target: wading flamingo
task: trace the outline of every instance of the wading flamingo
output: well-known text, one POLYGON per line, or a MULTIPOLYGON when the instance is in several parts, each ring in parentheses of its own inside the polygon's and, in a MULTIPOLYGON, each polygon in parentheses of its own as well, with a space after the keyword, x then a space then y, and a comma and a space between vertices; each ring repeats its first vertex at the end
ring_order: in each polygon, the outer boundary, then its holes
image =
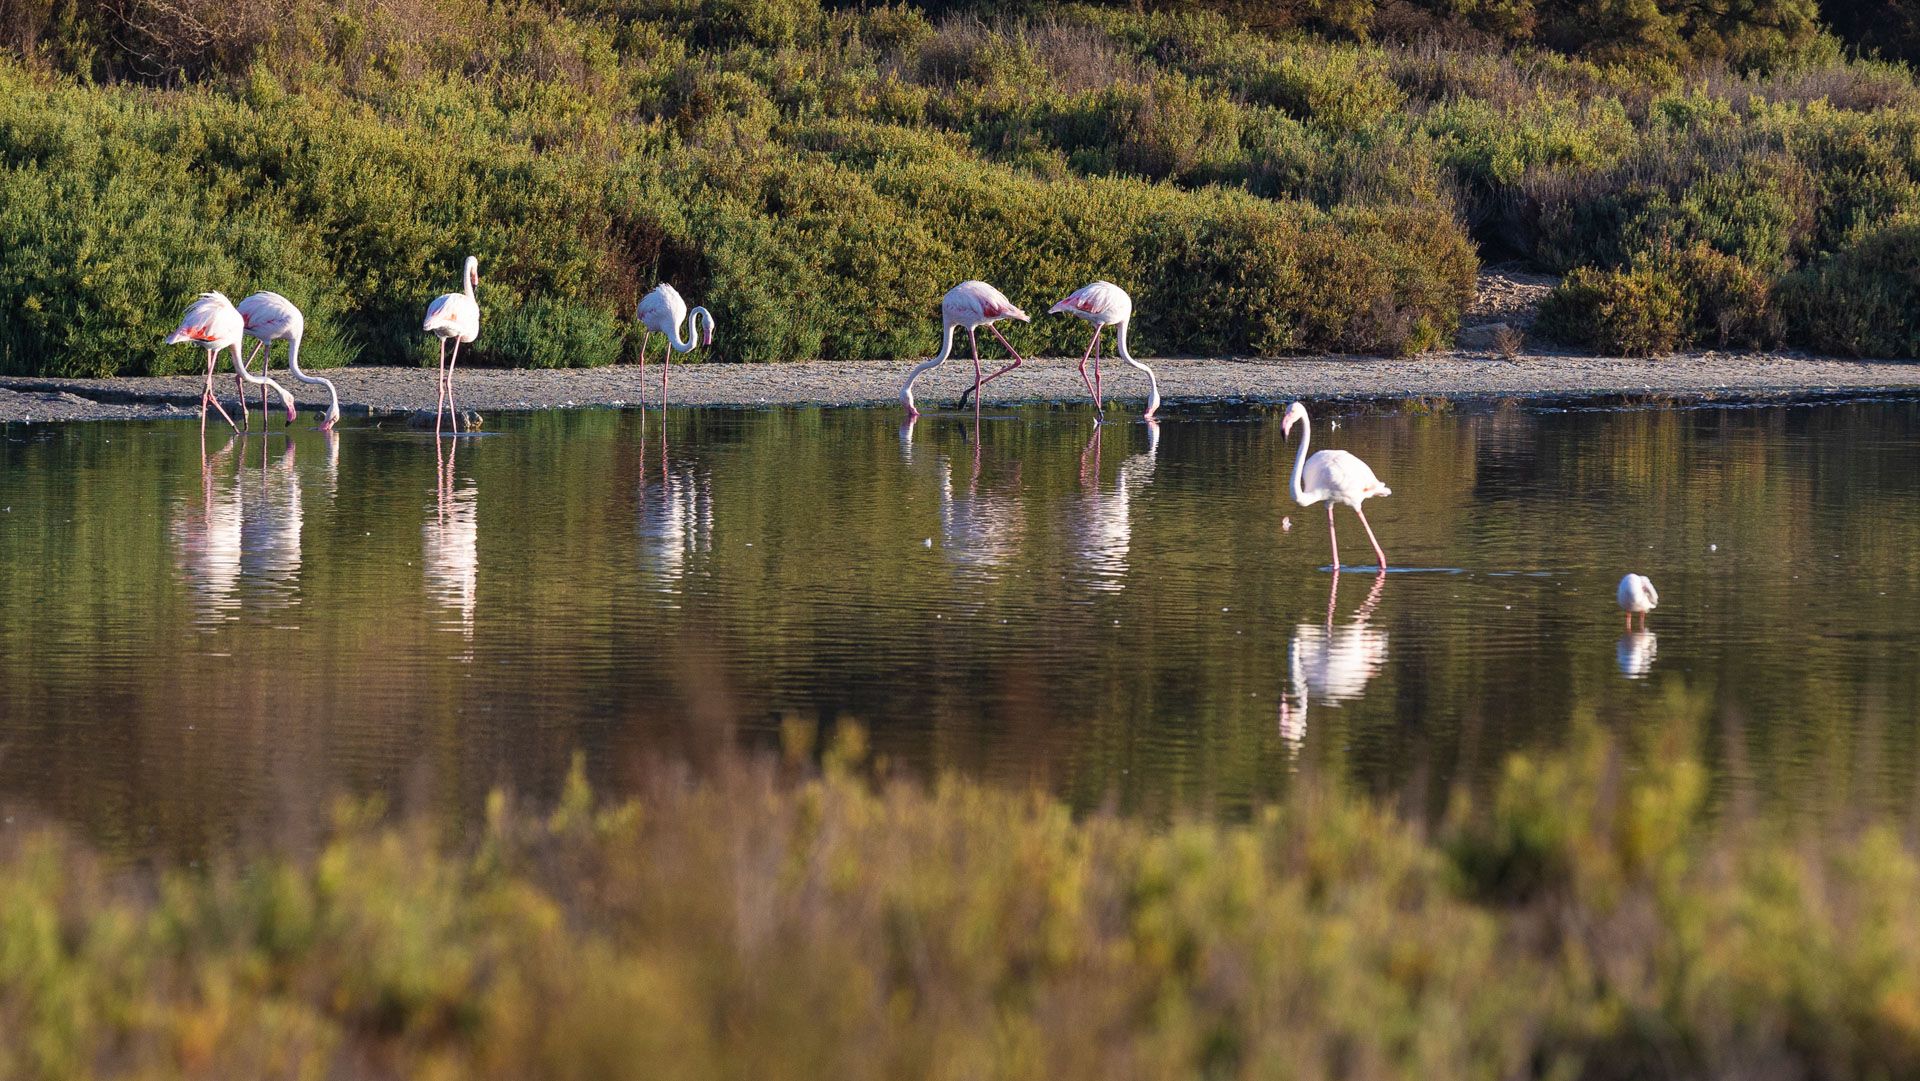
MULTIPOLYGON (((288 341, 288 367, 294 378, 305 384, 326 386, 331 403, 319 426, 321 430, 332 430, 340 415, 337 391, 332 382, 326 378, 306 375, 299 365, 299 354, 304 332, 304 318, 298 307, 277 292, 261 291, 246 297, 238 306, 247 335, 258 339, 254 354, 262 356, 261 376, 268 377, 271 361, 271 343, 278 340, 288 341)), ((263 385, 262 410, 266 409, 265 390, 263 385)))
POLYGON ((1013 358, 1012 362, 993 374, 997 376, 1019 366, 1024 360, 994 325, 998 320, 1010 317, 1026 323, 1031 318, 993 286, 979 280, 969 280, 958 284, 946 293, 942 301, 943 341, 939 355, 914 366, 900 392, 901 403, 911 417, 919 415, 912 394, 913 383, 926 370, 944 363, 951 354, 955 330, 962 326, 968 330, 974 367, 974 383, 971 391, 977 412, 980 405, 978 393, 985 381, 981 376, 977 328, 984 324, 1013 358))
POLYGON ((1301 424, 1303 431, 1290 482, 1291 495, 1302 507, 1326 501, 1334 571, 1338 573, 1340 562, 1333 513, 1334 504, 1345 504, 1355 511, 1372 544, 1382 572, 1387 569, 1386 560, 1360 505, 1370 497, 1391 495, 1391 490, 1379 481, 1369 466, 1353 454, 1340 450, 1322 450, 1309 457, 1310 421, 1304 405, 1296 401, 1288 407, 1283 420, 1283 434, 1288 434, 1295 423, 1301 424))
POLYGON ((166 345, 191 342, 206 350, 208 367, 201 408, 202 427, 204 432, 207 404, 211 403, 230 424, 239 429, 215 397, 213 389, 213 374, 219 352, 231 347, 244 422, 248 421, 245 385, 250 384, 263 386, 263 414, 264 410, 264 388, 271 387, 282 397, 290 423, 296 414, 292 396, 278 383, 264 376, 254 376, 244 362, 241 351, 244 329, 244 319, 226 296, 217 292, 202 293, 188 308, 179 325, 165 340, 166 345))
POLYGON ((423 330, 439 338, 439 400, 436 407, 435 426, 436 434, 440 429, 442 411, 451 412, 455 434, 459 432, 459 415, 453 401, 452 378, 460 344, 473 342, 479 333, 480 315, 475 295, 478 279, 478 259, 470 255, 465 261, 462 292, 443 294, 429 304, 423 324, 423 330), (446 342, 450 337, 455 341, 451 361, 447 355, 446 342))
POLYGON ((671 358, 674 352, 687 353, 699 346, 711 346, 714 335, 714 318, 705 307, 689 308, 679 292, 671 284, 661 283, 639 301, 634 316, 642 326, 640 366, 642 404, 644 400, 645 363, 648 339, 655 331, 666 337, 668 349, 663 361, 661 402, 664 409, 667 397, 671 358))
POLYGON ((1642 630, 1646 629, 1646 615, 1659 604, 1659 597, 1651 581, 1646 576, 1630 573, 1622 578, 1617 588, 1616 598, 1620 607, 1626 614, 1627 630, 1632 631, 1634 614, 1639 614, 1642 630))
MULTIPOLYGON (((1093 324, 1093 336, 1079 366, 1079 371, 1098 412, 1103 410, 1100 343, 1103 330, 1110 325, 1116 328, 1116 354, 1128 364, 1146 373, 1149 379, 1150 390, 1144 417, 1152 419, 1160 403, 1156 374, 1150 367, 1132 357, 1128 345, 1128 329, 1134 307, 1129 294, 1118 286, 1106 281, 1096 281, 1081 288, 1051 307, 1048 314, 1069 314, 1093 324), (1089 358, 1093 361, 1094 371, 1090 381, 1086 369, 1089 358)), ((989 382, 1002 372, 996 372, 982 383, 989 382)))

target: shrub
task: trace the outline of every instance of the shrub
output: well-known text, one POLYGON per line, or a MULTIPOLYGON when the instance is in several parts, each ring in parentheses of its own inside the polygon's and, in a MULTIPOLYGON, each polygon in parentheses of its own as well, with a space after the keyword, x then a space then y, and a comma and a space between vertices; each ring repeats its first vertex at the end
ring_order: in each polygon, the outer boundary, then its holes
POLYGON ((1654 355, 1697 346, 1763 348, 1778 344, 1783 336, 1783 322, 1774 302, 1772 277, 1699 241, 1692 247, 1678 251, 1668 248, 1619 269, 1579 268, 1567 276, 1542 305, 1537 328, 1550 338, 1628 355, 1654 355))
POLYGON ((1920 355, 1920 233, 1920 218, 1905 216, 1864 234, 1855 245, 1787 278, 1781 283, 1782 304, 1792 340, 1817 350, 1859 356, 1912 358, 1920 355))

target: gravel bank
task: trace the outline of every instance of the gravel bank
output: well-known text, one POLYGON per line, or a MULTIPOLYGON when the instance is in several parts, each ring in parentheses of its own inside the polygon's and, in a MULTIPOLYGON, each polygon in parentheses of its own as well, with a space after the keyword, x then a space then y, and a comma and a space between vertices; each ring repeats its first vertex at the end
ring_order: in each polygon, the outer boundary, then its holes
MULTIPOLYGON (((1409 358, 1155 359, 1168 412, 1189 403, 1344 398, 1563 398, 1649 395, 1742 400, 1850 393, 1920 391, 1920 364, 1761 354, 1692 354, 1649 360, 1560 355, 1502 357, 1488 353, 1435 353, 1409 358)), ((671 383, 672 403, 687 406, 892 405, 910 362, 811 362, 777 365, 676 365, 671 383)), ((203 376, 156 378, 58 379, 0 376, 0 422, 196 417, 203 376)), ((460 406, 489 412, 634 405, 642 398, 638 370, 631 366, 580 370, 461 370, 456 385, 460 406)), ((427 369, 364 367, 333 372, 347 417, 398 415, 434 404, 434 375, 427 369)), ((1073 399, 1084 396, 1074 359, 1041 359, 993 384, 985 395, 989 404, 1073 399)), ((971 379, 970 364, 951 362, 922 379, 916 390, 923 407, 948 407, 971 379)), ((1145 378, 1121 364, 1106 369, 1107 392, 1125 402, 1144 400, 1145 378)), ((324 406, 324 388, 292 384, 302 408, 324 406)), ((658 366, 649 364, 646 401, 658 402, 658 366)), ((232 379, 224 374, 217 385, 231 408, 232 379)))

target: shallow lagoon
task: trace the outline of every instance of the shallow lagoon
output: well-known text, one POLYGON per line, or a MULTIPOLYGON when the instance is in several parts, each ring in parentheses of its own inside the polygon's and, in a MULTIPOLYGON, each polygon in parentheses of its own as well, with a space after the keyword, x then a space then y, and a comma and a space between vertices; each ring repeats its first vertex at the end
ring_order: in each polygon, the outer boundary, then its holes
POLYGON ((1511 749, 1557 744, 1580 717, 1628 730, 1682 709, 1710 728, 1718 791, 1793 803, 1849 799, 1912 806, 1920 677, 1920 403, 1902 400, 1763 407, 1572 411, 1508 405, 1435 412, 1334 407, 1316 417, 1315 444, 1358 452, 1395 491, 1368 509, 1396 572, 1376 577, 1357 521, 1339 511, 1346 571, 1330 574, 1324 511, 1285 498, 1292 453, 1273 411, 1176 411, 1157 427, 1047 407, 924 417, 908 431, 889 410, 561 412, 499 418, 488 434, 456 440, 371 428, 238 437, 181 423, 6 428, 0 470, 0 802, 66 821, 120 851, 194 851, 312 831, 341 791, 468 815, 494 785, 551 794, 577 748, 600 783, 616 788, 658 758, 696 762, 729 745, 777 746, 781 727, 859 719, 885 768, 966 773, 1058 791, 1077 806, 1237 816, 1307 773, 1333 774, 1433 810, 1452 781, 1482 782, 1511 749), (1626 569, 1651 575, 1664 598, 1647 637, 1625 634, 1612 587, 1626 569))

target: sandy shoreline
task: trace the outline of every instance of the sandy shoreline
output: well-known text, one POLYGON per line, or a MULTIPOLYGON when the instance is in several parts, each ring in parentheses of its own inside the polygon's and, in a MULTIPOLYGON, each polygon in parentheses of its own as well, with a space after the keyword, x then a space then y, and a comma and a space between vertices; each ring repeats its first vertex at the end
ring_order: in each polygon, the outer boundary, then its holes
MULTIPOLYGON (((1330 357, 1243 360, 1154 359, 1168 412, 1196 402, 1278 402, 1293 399, 1677 397, 1740 400, 1860 393, 1920 392, 1920 363, 1759 354, 1692 354, 1648 360, 1563 355, 1502 356, 1457 351, 1397 359, 1330 357)), ((910 361, 676 366, 671 379, 671 404, 687 406, 892 405, 910 361)), ((196 417, 203 376, 84 379, 0 377, 0 423, 196 417)), ((567 370, 461 370, 457 383, 460 406, 485 412, 631 406, 642 400, 638 369, 626 366, 567 370)), ((326 373, 337 382, 346 418, 400 415, 434 405, 434 378, 431 369, 358 367, 326 373)), ((1072 358, 1035 361, 990 386, 987 402, 1065 401, 1085 397, 1072 358)), ((921 379, 915 390, 923 407, 949 407, 971 380, 970 365, 951 363, 921 379)), ((1145 398, 1145 377, 1122 366, 1105 371, 1108 397, 1137 403, 1145 398)), ((303 409, 324 406, 324 388, 290 384, 303 409)), ((658 403, 658 365, 649 365, 645 401, 658 403)), ((235 391, 230 373, 215 382, 229 406, 235 391)))

